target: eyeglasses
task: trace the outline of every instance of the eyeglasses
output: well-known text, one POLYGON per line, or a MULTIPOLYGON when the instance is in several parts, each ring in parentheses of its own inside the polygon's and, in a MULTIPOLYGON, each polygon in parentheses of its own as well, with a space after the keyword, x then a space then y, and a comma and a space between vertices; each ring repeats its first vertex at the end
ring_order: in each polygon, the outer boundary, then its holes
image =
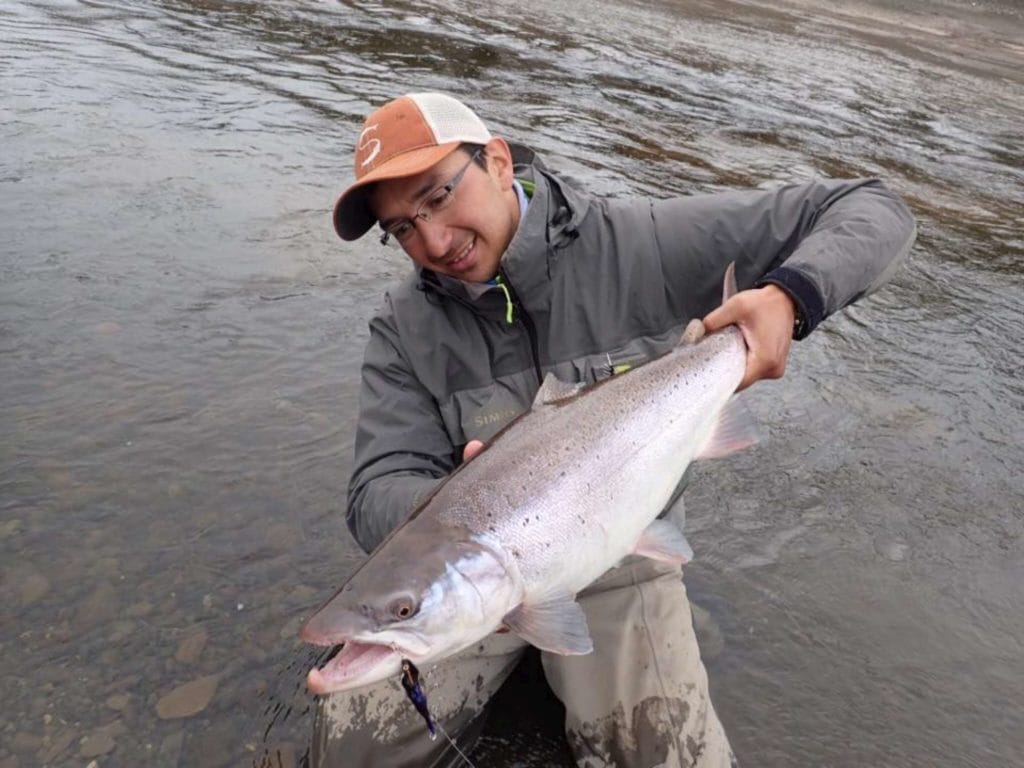
POLYGON ((385 228, 380 240, 382 245, 394 244, 392 238, 398 244, 403 244, 409 241, 415 231, 415 220, 421 220, 428 223, 436 215, 450 206, 454 200, 454 189, 460 182, 473 162, 477 160, 482 150, 478 149, 453 177, 445 184, 428 193, 424 200, 420 205, 411 219, 403 219, 385 228))

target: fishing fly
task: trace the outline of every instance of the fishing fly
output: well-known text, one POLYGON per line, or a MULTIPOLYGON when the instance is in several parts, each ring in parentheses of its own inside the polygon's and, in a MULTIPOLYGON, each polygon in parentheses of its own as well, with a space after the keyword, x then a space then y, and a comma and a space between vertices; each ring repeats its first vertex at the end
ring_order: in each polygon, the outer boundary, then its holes
POLYGON ((420 682, 420 674, 418 669, 409 659, 403 659, 401 665, 401 686, 419 714, 424 718, 432 740, 436 739, 438 729, 444 735, 448 742, 455 751, 470 768, 475 768, 474 764, 439 723, 433 719, 429 712, 426 695, 420 682))
POLYGON ((428 710, 427 699, 420 683, 418 668, 408 659, 403 659, 401 665, 401 684, 411 702, 425 721, 432 740, 436 739, 436 733, 435 724, 428 710))

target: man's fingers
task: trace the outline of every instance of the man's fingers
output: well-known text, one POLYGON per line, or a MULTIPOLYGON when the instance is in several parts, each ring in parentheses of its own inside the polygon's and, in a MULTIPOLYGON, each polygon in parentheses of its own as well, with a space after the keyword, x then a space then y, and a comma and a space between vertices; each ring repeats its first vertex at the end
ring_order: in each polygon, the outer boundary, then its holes
POLYGON ((463 454, 463 462, 468 461, 480 452, 484 446, 483 442, 479 440, 471 440, 465 446, 463 454))
POLYGON ((738 321, 740 316, 739 305, 735 296, 708 314, 703 320, 706 333, 711 333, 725 327, 738 321))
POLYGON ((784 374, 790 347, 795 308, 791 298, 775 285, 740 292, 710 313, 703 320, 706 331, 710 333, 734 323, 742 333, 748 349, 745 371, 737 391, 741 390, 762 379, 778 379, 784 374))
POLYGON ((744 375, 738 387, 737 392, 742 390, 759 380, 779 379, 784 375, 785 367, 785 358, 764 359, 759 355, 751 350, 748 356, 744 375))

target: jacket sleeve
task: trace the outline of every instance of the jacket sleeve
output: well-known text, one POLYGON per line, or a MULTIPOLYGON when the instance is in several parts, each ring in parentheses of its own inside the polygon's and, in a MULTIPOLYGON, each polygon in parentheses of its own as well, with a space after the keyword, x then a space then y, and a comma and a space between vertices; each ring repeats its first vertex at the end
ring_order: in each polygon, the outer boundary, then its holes
POLYGON ((884 284, 909 251, 915 237, 915 222, 906 205, 877 179, 847 181, 819 180, 768 191, 729 192, 653 203, 656 232, 663 260, 674 261, 680 254, 696 271, 677 278, 679 271, 666 264, 665 273, 674 284, 670 290, 713 298, 720 295, 721 275, 727 262, 736 261, 739 288, 776 284, 794 300, 799 316, 794 338, 804 338, 825 318, 884 284))
POLYGON ((356 541, 367 553, 374 548, 418 506, 455 467, 454 451, 433 398, 417 379, 403 355, 400 341, 386 312, 370 321, 370 334, 362 368, 359 415, 355 440, 353 472, 348 489, 347 523, 356 541))

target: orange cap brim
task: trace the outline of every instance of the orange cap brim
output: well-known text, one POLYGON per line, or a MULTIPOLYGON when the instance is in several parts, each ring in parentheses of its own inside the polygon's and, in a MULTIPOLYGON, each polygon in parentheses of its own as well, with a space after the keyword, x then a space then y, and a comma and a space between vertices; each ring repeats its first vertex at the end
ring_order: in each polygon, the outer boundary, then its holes
POLYGON ((333 220, 335 230, 342 239, 348 241, 356 240, 366 233, 378 219, 369 207, 368 194, 373 184, 387 180, 409 177, 424 172, 458 149, 462 142, 457 141, 441 145, 432 145, 416 148, 392 157, 352 184, 340 195, 334 207, 333 220))

